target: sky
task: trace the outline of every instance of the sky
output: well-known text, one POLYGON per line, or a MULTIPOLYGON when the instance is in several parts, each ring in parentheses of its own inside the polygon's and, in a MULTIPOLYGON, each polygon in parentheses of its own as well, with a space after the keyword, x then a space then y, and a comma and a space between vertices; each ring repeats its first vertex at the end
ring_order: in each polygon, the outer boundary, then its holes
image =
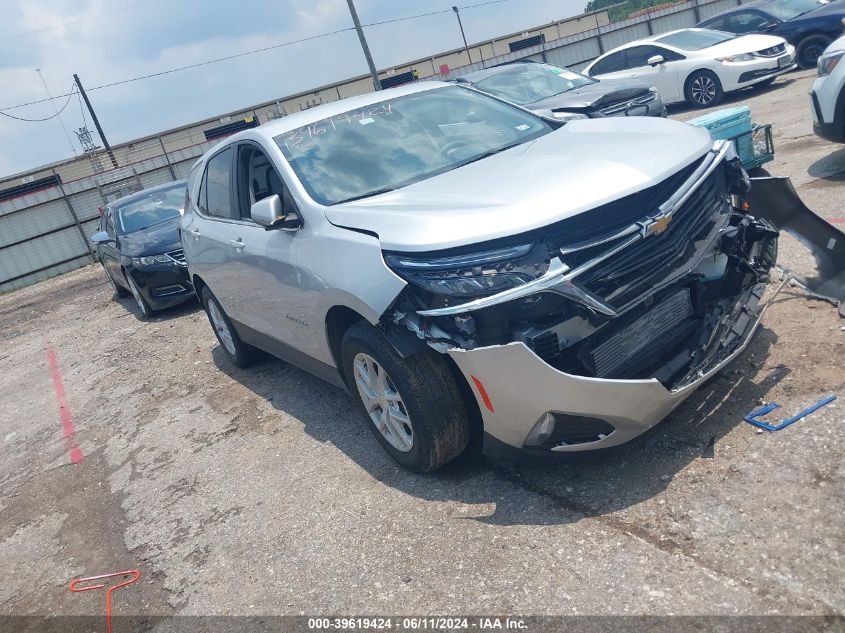
MULTIPOLYGON (((74 73, 79 74, 109 140, 112 145, 368 72, 366 63, 354 30, 181 72, 98 90, 93 87, 353 26, 346 0, 0 0, 0 109, 47 97, 36 69, 40 70, 53 96, 70 92, 74 73)), ((0 178, 73 156, 71 144, 81 151, 73 131, 83 124, 82 107, 76 96, 61 115, 72 141, 68 141, 57 119, 43 122, 22 122, 0 115, 0 178)), ((367 39, 378 69, 463 46, 454 13, 443 14, 365 28, 367 39)), ((586 0, 503 0, 494 4, 468 8, 484 0, 458 0, 469 44, 581 13, 586 0)), ((354 0, 363 24, 451 8, 456 0, 354 0)), ((50 102, 7 111, 23 118, 43 118, 55 113, 50 102)), ((60 107, 67 99, 58 97, 54 102, 60 107)))

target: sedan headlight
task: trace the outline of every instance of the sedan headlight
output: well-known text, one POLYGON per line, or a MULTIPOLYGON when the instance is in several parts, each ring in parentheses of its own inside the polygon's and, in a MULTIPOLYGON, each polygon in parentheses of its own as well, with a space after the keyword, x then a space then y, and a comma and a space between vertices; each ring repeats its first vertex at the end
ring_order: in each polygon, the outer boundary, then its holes
POLYGON ((836 52, 820 56, 817 63, 817 70, 818 76, 822 77, 830 75, 845 54, 845 51, 836 51, 836 52))
POLYGON ((757 58, 751 53, 743 53, 725 57, 717 58, 718 61, 724 63, 729 63, 742 62, 753 61, 757 58))
POLYGON ((386 263, 395 273, 408 282, 436 295, 453 298, 468 299, 488 296, 528 282, 542 274, 547 266, 545 249, 534 249, 533 243, 461 255, 440 257, 420 256, 411 254, 385 253, 384 258, 386 263))
POLYGON ((172 263, 171 259, 164 255, 155 255, 151 256, 145 256, 137 258, 133 258, 132 262, 135 267, 151 266, 164 263, 172 263))
POLYGON ((580 119, 585 119, 590 118, 583 114, 564 111, 553 111, 554 118, 558 120, 565 121, 580 119))

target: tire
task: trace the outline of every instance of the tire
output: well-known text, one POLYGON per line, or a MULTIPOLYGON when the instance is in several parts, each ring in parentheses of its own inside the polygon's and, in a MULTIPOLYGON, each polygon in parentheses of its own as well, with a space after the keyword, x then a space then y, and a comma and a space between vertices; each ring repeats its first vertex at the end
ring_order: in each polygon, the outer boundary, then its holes
POLYGON ((723 100, 724 94, 720 80, 713 71, 705 70, 699 70, 692 73, 687 79, 685 85, 685 97, 687 102, 694 107, 699 108, 705 108, 717 105, 723 100))
POLYGON ((808 69, 815 68, 817 63, 818 58, 832 41, 829 37, 822 35, 810 35, 799 42, 796 48, 796 60, 799 66, 803 69, 808 69))
POLYGON ((147 320, 152 316, 154 311, 149 304, 144 298, 131 275, 124 270, 124 276, 128 284, 133 297, 139 310, 138 318, 143 321, 147 320))
POLYGON ((104 271, 111 286, 113 291, 113 295, 118 298, 124 298, 130 295, 131 293, 123 287, 117 285, 113 278, 103 264, 104 271))
POLYGON ((253 364, 258 356, 258 350, 252 346, 242 341, 222 307, 207 286, 202 289, 202 303, 221 348, 226 356, 233 365, 240 368, 245 368, 253 364))
POLYGON ((349 327, 342 341, 342 368, 351 393, 368 422, 367 426, 388 454, 403 467, 414 472, 432 472, 463 453, 469 442, 469 422, 459 388, 445 360, 433 350, 425 350, 403 360, 377 328, 363 321, 349 327), (367 400, 368 387, 376 397, 367 400))

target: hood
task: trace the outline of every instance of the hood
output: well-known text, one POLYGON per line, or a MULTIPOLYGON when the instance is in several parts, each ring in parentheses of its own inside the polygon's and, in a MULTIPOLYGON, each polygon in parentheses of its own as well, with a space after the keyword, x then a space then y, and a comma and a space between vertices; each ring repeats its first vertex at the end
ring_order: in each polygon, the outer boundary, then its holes
POLYGON ((665 179, 704 155, 712 146, 712 140, 705 129, 670 120, 644 117, 575 120, 543 137, 493 156, 388 193, 326 208, 327 220, 338 226, 377 233, 384 249, 413 252, 438 250, 510 236, 542 227, 639 191, 665 179))
POLYGON ((784 38, 778 36, 762 34, 750 34, 737 37, 707 48, 700 52, 706 52, 706 57, 718 57, 744 53, 751 53, 781 44, 786 44, 784 38))
POLYGON ((178 231, 180 223, 180 218, 174 218, 144 230, 138 231, 120 236, 120 250, 122 254, 131 257, 159 254, 181 248, 180 237, 178 231))
POLYGON ((602 80, 592 84, 538 101, 523 106, 533 110, 586 109, 602 107, 617 102, 630 100, 647 92, 650 86, 638 81, 619 79, 621 80, 602 80))

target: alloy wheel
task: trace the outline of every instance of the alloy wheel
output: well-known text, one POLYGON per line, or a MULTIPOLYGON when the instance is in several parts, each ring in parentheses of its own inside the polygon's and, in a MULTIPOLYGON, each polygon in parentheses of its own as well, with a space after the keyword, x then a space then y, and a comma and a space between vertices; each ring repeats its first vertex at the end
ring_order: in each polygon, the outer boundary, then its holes
POLYGON ((708 105, 715 99, 716 93, 716 85, 712 78, 705 75, 701 75, 694 80, 691 85, 691 94, 693 99, 700 105, 708 105))
POLYGON ((208 303, 208 312, 213 326, 221 343, 224 347, 232 356, 236 356, 236 351, 233 338, 225 319, 215 300, 210 300, 208 303))
POLYGON ((368 354, 361 352, 356 355, 353 361, 353 372, 356 385, 365 408, 373 423, 389 444, 399 451, 407 454, 413 447, 414 439, 413 426, 401 396, 383 367, 368 354))

